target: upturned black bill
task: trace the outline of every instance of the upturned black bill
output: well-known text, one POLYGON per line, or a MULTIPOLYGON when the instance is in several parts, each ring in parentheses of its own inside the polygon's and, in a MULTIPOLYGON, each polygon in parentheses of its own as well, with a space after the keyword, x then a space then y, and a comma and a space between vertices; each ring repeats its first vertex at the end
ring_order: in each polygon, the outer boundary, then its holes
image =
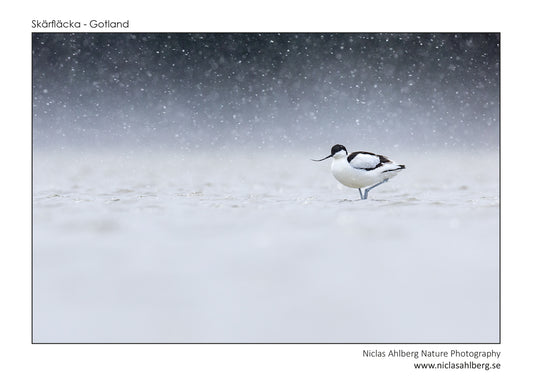
POLYGON ((334 155, 330 155, 328 156, 327 156, 324 158, 318 160, 312 159, 310 160, 317 162, 322 161, 329 158, 333 156, 334 155))

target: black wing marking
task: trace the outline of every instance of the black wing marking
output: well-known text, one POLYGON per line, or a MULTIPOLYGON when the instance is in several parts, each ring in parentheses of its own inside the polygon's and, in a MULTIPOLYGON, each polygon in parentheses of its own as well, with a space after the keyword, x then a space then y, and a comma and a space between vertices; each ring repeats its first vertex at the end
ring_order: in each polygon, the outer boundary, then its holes
POLYGON ((358 151, 352 153, 347 157, 348 161, 354 168, 359 169, 367 170, 368 171, 373 170, 381 166, 385 163, 389 163, 391 162, 387 157, 369 152, 363 151, 358 151))

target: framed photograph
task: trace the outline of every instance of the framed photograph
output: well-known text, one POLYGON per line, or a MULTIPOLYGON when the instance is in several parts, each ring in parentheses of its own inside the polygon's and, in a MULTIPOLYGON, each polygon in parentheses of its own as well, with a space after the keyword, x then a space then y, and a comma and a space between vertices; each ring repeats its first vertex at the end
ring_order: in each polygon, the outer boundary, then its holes
POLYGON ((34 343, 277 343, 424 344, 500 343, 500 33, 88 33, 36 32, 32 33, 32 335, 34 343))

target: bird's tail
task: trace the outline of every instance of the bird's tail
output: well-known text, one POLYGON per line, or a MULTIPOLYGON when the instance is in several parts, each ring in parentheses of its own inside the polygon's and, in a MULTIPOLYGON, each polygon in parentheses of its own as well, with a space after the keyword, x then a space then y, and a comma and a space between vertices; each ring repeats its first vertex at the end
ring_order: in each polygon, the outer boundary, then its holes
POLYGON ((402 165, 397 165, 397 167, 395 168, 393 168, 383 171, 383 173, 388 172, 396 171, 407 168, 404 166, 406 165, 400 164, 402 165))

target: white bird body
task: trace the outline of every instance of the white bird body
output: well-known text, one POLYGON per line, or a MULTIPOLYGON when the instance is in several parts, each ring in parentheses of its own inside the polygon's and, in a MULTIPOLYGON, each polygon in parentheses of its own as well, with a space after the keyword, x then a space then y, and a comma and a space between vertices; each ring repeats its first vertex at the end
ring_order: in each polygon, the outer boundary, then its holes
POLYGON ((321 161, 333 156, 333 161, 331 165, 331 170, 334 177, 342 184, 348 187, 359 189, 361 199, 367 199, 368 193, 373 188, 386 182, 391 178, 397 175, 401 170, 405 169, 404 165, 396 163, 384 156, 362 151, 354 152, 348 155, 346 148, 341 145, 334 145, 331 150, 331 155, 317 161, 321 161), (361 188, 368 187, 363 195, 361 188))
POLYGON ((335 154, 331 167, 332 174, 340 183, 348 187, 355 188, 363 188, 393 177, 397 175, 402 166, 390 161, 381 163, 378 155, 371 154, 363 152, 357 152, 355 157, 348 161, 349 156, 344 155, 340 153, 335 154))

